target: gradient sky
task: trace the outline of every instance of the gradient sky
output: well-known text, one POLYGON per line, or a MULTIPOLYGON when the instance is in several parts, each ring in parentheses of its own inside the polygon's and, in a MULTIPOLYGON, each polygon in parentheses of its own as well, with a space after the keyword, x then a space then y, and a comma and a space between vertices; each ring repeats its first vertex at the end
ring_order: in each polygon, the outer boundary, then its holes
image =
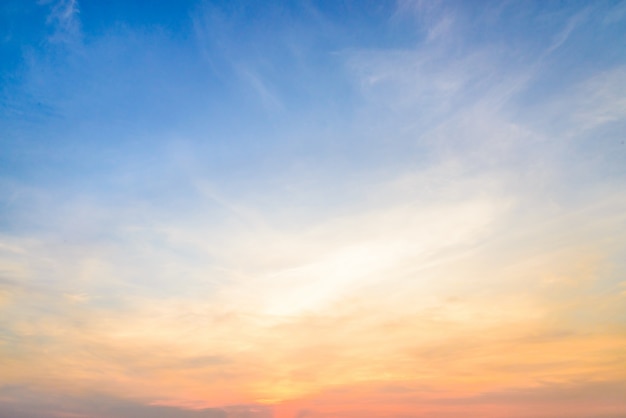
POLYGON ((0 416, 14 418, 339 418, 480 417, 489 418, 626 417, 626 1, 273 1, 3 0, 0 4, 0 416))

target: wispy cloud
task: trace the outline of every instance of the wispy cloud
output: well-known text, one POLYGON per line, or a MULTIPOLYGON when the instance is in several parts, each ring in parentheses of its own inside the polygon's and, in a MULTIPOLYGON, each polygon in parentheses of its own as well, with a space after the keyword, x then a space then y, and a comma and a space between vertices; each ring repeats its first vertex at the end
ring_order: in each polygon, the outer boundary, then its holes
POLYGON ((53 32, 49 39, 52 43, 73 44, 80 42, 81 36, 81 26, 79 16, 80 11, 79 9, 78 0, 39 0, 38 4, 46 6, 50 9, 47 20, 47 23, 52 27, 53 32))

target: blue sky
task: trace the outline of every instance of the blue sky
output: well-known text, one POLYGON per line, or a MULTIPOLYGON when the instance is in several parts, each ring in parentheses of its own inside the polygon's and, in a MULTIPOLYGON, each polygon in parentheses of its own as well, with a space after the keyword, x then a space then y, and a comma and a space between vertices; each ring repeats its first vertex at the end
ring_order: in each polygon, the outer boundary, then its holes
MULTIPOLYGON (((542 103, 603 69, 618 66, 624 58, 618 45, 624 34, 619 19, 620 5, 609 2, 593 6, 572 2, 563 7, 532 2, 522 4, 486 3, 471 6, 463 3, 322 3, 266 4, 262 2, 154 4, 148 11, 131 2, 38 3, 9 2, 4 8, 3 60, 4 130, 14 146, 6 164, 12 175, 45 176, 74 177, 73 168, 91 178, 105 179, 128 154, 139 153, 142 161, 168 154, 167 146, 182 141, 217 168, 220 177, 264 163, 285 168, 300 159, 319 159, 322 165, 341 158, 340 164, 388 165, 400 155, 419 160, 424 152, 407 139, 383 140, 388 132, 373 134, 374 129, 413 129, 413 139, 457 109, 498 87, 516 89, 500 106, 518 118, 542 119, 531 113, 542 103), (405 78, 367 85, 374 73, 395 71, 394 66, 423 72, 421 86, 407 74, 396 75, 405 78), (421 97, 412 97, 403 82, 423 90, 421 97), (427 86, 437 76, 441 86, 427 86), (364 117, 374 126, 363 126, 364 117)), ((565 116, 556 114, 552 126, 565 116)), ((273 171, 263 165, 253 170, 273 171)))
POLYGON ((9 366, 0 373, 0 410, 16 416, 194 416, 204 409, 220 417, 362 417, 363 399, 370 399, 368 416, 458 416, 461 406, 479 416, 605 416, 626 411, 620 397, 626 377, 617 365, 624 361, 626 213, 626 3, 622 1, 583 2, 503 1, 180 1, 6 0, 0 6, 0 353, 9 366))

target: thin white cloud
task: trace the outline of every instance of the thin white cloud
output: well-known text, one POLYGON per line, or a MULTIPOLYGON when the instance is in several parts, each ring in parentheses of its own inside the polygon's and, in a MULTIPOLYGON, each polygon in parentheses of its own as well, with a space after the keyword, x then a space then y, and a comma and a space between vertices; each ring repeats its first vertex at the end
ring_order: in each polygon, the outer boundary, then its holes
POLYGON ((584 9, 573 16, 569 18, 564 28, 554 36, 553 40, 544 53, 544 56, 548 55, 552 53, 563 45, 568 39, 578 26, 582 24, 585 20, 589 14, 590 10, 588 9, 584 9))
POLYGON ((273 112, 283 110, 284 106, 276 92, 271 88, 270 84, 266 81, 255 71, 247 65, 240 65, 233 65, 237 72, 240 76, 250 87, 254 91, 266 110, 273 112))
POLYGON ((594 74, 586 79, 581 80, 562 93, 543 102, 534 109, 526 110, 533 116, 532 123, 536 124, 536 129, 545 129, 551 136, 558 132, 559 140, 568 141, 574 138, 584 138, 595 130, 604 127, 610 127, 611 124, 623 121, 626 116, 626 67, 615 67, 594 74))
POLYGON ((49 39, 51 42, 68 44, 80 41, 81 33, 81 26, 79 16, 80 11, 79 9, 78 0, 40 0, 38 4, 48 6, 50 10, 47 20, 48 24, 53 27, 53 33, 49 39))

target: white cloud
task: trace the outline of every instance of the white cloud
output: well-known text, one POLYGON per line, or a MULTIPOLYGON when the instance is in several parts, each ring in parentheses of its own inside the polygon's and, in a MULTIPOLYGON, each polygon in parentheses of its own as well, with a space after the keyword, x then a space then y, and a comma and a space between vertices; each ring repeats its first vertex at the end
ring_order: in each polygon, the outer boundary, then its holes
POLYGON ((81 32, 81 26, 79 16, 80 11, 79 9, 78 0, 40 0, 39 4, 50 6, 50 12, 47 19, 47 23, 53 27, 54 31, 49 39, 51 42, 68 44, 75 43, 80 40, 81 32))

